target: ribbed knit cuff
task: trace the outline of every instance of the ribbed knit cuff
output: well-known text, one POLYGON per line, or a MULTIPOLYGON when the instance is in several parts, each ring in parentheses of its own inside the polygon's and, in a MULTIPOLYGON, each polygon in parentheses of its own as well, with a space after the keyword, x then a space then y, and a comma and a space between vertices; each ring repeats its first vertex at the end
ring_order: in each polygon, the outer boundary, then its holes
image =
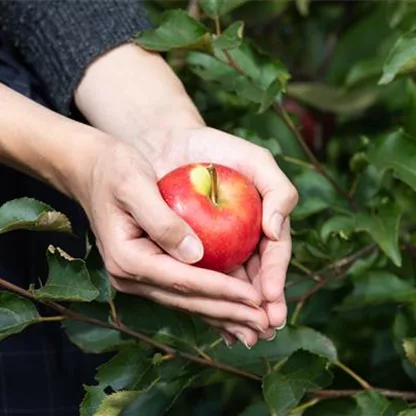
POLYGON ((150 27, 142 4, 136 0, 84 0, 0 1, 0 26, 13 43, 25 60, 28 67, 39 79, 45 89, 47 97, 56 111, 69 115, 74 92, 88 65, 98 56, 128 41, 136 33, 150 27))

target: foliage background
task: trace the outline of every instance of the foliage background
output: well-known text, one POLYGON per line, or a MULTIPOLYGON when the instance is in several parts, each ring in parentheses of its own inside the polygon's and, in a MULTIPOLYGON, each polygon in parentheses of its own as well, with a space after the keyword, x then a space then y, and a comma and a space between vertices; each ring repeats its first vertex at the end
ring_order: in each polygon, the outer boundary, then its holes
MULTIPOLYGON (((240 344, 229 350, 199 319, 133 297, 113 294, 96 248, 89 244, 86 259, 74 259, 54 246, 47 251, 49 270, 48 281, 43 287, 18 288, 0 279, 0 285, 8 291, 0 291, 0 340, 38 322, 60 319, 72 342, 90 353, 116 352, 113 358, 97 370, 97 385, 85 387, 86 395, 80 410, 81 415, 208 415, 377 416, 416 416, 416 246, 416 88, 413 78, 416 61, 416 3, 404 0, 372 2, 332 1, 239 0, 163 1, 147 2, 150 17, 158 29, 139 34, 134 41, 149 49, 162 51, 181 77, 209 125, 225 130, 268 148, 299 190, 301 200, 292 217, 293 255, 286 286, 290 323, 270 342, 262 341, 250 351, 240 344), (58 317, 40 317, 35 305, 40 302, 59 313, 58 317)), ((23 199, 9 202, 0 208, 0 234, 20 229, 72 231, 66 216, 35 200, 23 199)))

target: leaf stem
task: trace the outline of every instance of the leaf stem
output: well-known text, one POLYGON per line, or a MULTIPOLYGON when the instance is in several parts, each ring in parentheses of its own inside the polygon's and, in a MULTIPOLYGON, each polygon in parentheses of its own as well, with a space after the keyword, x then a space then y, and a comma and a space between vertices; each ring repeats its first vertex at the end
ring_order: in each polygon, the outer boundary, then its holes
POLYGON ((367 390, 371 390, 373 388, 370 384, 357 374, 350 368, 341 362, 337 360, 335 360, 331 362, 341 369, 346 373, 352 377, 354 379, 361 385, 363 389, 367 390))
POLYGON ((312 407, 320 401, 320 398, 315 398, 298 406, 292 410, 290 414, 296 415, 310 407, 312 407))
POLYGON ((309 163, 306 162, 300 159, 284 155, 278 155, 278 157, 279 157, 285 161, 294 165, 295 165, 308 169, 316 171, 317 170, 315 166, 313 164, 309 163))
POLYGON ((219 15, 216 15, 214 19, 215 23, 216 35, 219 36, 221 35, 221 24, 219 15))
POLYGON ((52 316, 50 317, 41 317, 36 321, 41 322, 55 322, 62 321, 67 319, 67 317, 63 316, 52 316))
POLYGON ((291 325, 296 325, 296 323, 302 308, 303 308, 305 302, 304 300, 300 300, 296 305, 295 309, 293 313, 290 321, 291 325))
POLYGON ((290 261, 290 264, 303 272, 309 277, 315 281, 319 281, 323 280, 323 278, 317 274, 316 274, 310 269, 295 259, 293 257, 290 261))
POLYGON ((345 198, 349 203, 351 207, 356 212, 358 209, 353 198, 334 180, 330 174, 328 174, 320 162, 305 142, 302 137, 299 131, 288 114, 280 103, 275 102, 272 107, 276 114, 278 114, 285 123, 290 130, 301 147, 305 154, 314 166, 316 170, 330 182, 339 194, 345 198))

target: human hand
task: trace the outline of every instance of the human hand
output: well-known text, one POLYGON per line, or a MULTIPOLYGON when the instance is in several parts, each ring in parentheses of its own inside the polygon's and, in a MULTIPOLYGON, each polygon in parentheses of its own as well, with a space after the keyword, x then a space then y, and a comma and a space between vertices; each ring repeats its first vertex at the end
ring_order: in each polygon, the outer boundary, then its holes
MULTIPOLYGON (((291 253, 289 214, 297 203, 297 191, 277 166, 272 156, 267 151, 244 140, 204 126, 203 120, 184 89, 180 81, 159 54, 151 53, 133 45, 122 45, 94 62, 88 69, 75 94, 75 100, 78 107, 93 125, 110 134, 137 147, 149 164, 156 180, 175 167, 192 162, 215 162, 230 166, 247 175, 258 188, 263 198, 263 229, 265 235, 259 247, 259 252, 253 255, 246 265, 232 274, 242 282, 250 282, 260 295, 262 308, 266 317, 268 330, 264 334, 243 322, 236 326, 235 321, 225 324, 223 320, 210 320, 210 324, 227 329, 229 333, 243 335, 248 345, 254 345, 259 337, 269 339, 275 334, 275 330, 284 324, 287 312, 283 291, 286 271, 291 253), (106 82, 111 77, 112 83, 106 82)), ((192 274, 201 273, 192 267, 192 274)), ((228 341, 236 340, 227 336, 228 341)))
MULTIPOLYGON (((155 171, 158 179, 174 168, 188 163, 199 162, 209 162, 223 164, 234 168, 247 176, 259 190, 263 200, 263 211, 262 226, 264 234, 259 246, 259 250, 251 257, 247 263, 231 274, 240 280, 252 283, 262 296, 262 306, 267 314, 269 322, 269 329, 266 335, 248 328, 237 328, 244 333, 250 345, 254 345, 258 337, 262 339, 271 337, 275 330, 280 328, 285 324, 287 309, 284 294, 284 285, 291 252, 291 243, 289 215, 297 203, 298 196, 295 188, 279 168, 271 154, 266 150, 242 139, 217 130, 202 126, 185 129, 173 129, 167 132, 159 131, 149 132, 134 144, 142 149, 155 171)), ((209 321, 215 326, 220 326, 217 321, 209 321)))
POLYGON ((157 175, 149 161, 137 147, 118 141, 106 139, 106 143, 96 156, 95 162, 88 165, 83 178, 87 178, 72 192, 78 197, 88 216, 113 286, 117 291, 138 295, 168 306, 197 314, 218 328, 228 331, 248 345, 253 345, 254 341, 248 334, 260 332, 269 337, 273 331, 267 331, 269 324, 265 311, 260 306, 262 301, 261 294, 249 281, 188 265, 202 258, 203 246, 191 228, 168 207, 160 195, 157 186, 157 175))

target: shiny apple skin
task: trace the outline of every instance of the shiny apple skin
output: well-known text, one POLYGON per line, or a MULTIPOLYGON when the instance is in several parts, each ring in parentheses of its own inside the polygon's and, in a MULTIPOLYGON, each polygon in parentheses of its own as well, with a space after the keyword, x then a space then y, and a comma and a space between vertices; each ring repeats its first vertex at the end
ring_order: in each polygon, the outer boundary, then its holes
POLYGON ((207 167, 208 163, 196 163, 180 167, 170 172, 158 182, 159 189, 163 198, 170 207, 191 226, 202 242, 204 249, 204 256, 195 266, 226 273, 233 271, 245 262, 252 254, 258 244, 261 234, 262 204, 260 196, 254 185, 244 176, 235 170, 225 166, 215 164, 218 180, 218 205, 214 204, 209 197, 198 192, 190 178, 192 169, 199 165, 207 167))

